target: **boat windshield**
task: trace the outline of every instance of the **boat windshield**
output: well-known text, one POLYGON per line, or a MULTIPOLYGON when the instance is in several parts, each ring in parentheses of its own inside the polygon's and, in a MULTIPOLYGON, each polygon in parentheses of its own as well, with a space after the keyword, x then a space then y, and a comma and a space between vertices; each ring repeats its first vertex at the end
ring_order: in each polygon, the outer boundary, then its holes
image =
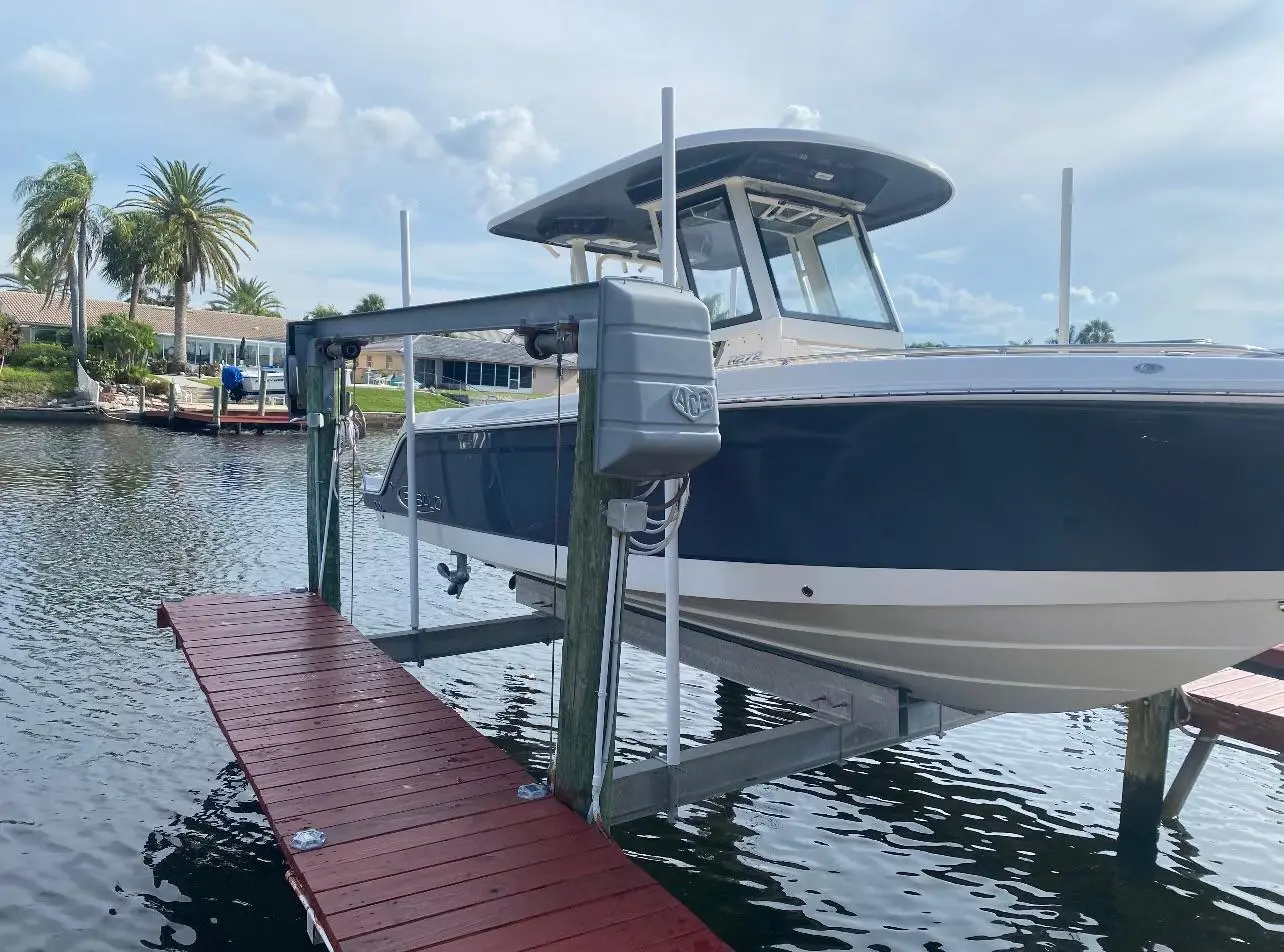
POLYGON ((792 199, 749 193, 748 198, 782 315, 790 317, 846 323, 877 328, 896 328, 895 320, 881 286, 866 235, 851 216, 843 212, 792 199))
POLYGON ((743 256, 726 195, 721 193, 714 197, 704 198, 678 210, 678 236, 690 286, 710 310, 711 325, 714 329, 753 320, 759 316, 750 284, 746 279, 743 256))

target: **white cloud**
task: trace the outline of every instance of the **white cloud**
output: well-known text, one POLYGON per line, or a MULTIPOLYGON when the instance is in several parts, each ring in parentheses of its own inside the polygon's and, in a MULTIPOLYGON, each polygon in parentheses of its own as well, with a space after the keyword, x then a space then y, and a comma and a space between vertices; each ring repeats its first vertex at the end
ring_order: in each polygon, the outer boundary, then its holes
POLYGON ((953 246, 920 253, 916 255, 918 259, 931 262, 945 264, 956 264, 962 261, 966 255, 968 249, 964 246, 953 246))
POLYGON ((821 119, 821 113, 817 110, 806 105, 792 104, 787 106, 783 115, 778 123, 778 127, 811 130, 819 130, 821 119))
MULTIPOLYGON (((1115 291, 1095 292, 1092 288, 1085 286, 1070 286, 1070 297, 1077 300, 1090 307, 1103 306, 1113 306, 1119 303, 1119 296, 1115 291)), ((1059 295, 1054 292, 1045 292, 1039 297, 1046 302, 1057 302, 1059 295)))
POLYGON ((434 135, 437 146, 463 173, 474 181, 475 215, 484 220, 539 194, 534 178, 514 172, 513 166, 532 161, 546 163, 557 159, 557 150, 537 131, 532 113, 523 106, 481 111, 465 119, 451 117, 447 128, 434 135))
POLYGON ((338 218, 342 211, 339 205, 331 199, 324 198, 317 200, 300 200, 294 204, 294 208, 300 213, 310 217, 317 217, 338 218))
MULTIPOLYGON (((40 96, 10 96, 9 121, 31 131, 22 148, 0 156, 0 180, 12 181, 34 170, 34 156, 62 156, 66 126, 87 129, 80 147, 100 155, 103 175, 133 182, 135 161, 157 150, 211 160, 256 215, 299 216, 297 200, 330 194, 344 210, 342 229, 396 236, 395 213, 383 207, 389 192, 432 212, 416 218, 416 235, 446 242, 474 229, 473 201, 494 207, 530 194, 535 185, 565 181, 659 139, 659 84, 675 86, 679 133, 738 126, 764 126, 812 113, 823 116, 823 128, 937 162, 958 184, 958 196, 938 214, 875 235, 891 282, 917 269, 954 277, 956 292, 1027 304, 1029 328, 1010 336, 1046 338, 1055 306, 1039 301, 1039 289, 1055 288, 1059 170, 1076 167, 1076 271, 1121 299, 1111 308, 1105 290, 1073 303, 1080 319, 1106 315, 1136 337, 1210 336, 1284 346, 1284 273, 1272 259, 1284 203, 1262 197, 1284 193, 1284 96, 1284 4, 1233 0, 1145 0, 1081 10, 1045 0, 1006 5, 983 23, 967 5, 943 4, 926 19, 904 5, 816 0, 819 15, 791 24, 790 44, 779 46, 779 22, 750 14, 738 21, 737 41, 712 59, 703 48, 726 15, 720 10, 666 0, 601 16, 588 0, 567 0, 559 18, 533 18, 521 0, 494 0, 488 5, 314 4, 309 18, 263 0, 225 0, 227 22, 255 22, 243 46, 225 46, 231 88, 245 83, 246 54, 276 80, 315 81, 295 94, 312 103, 332 101, 340 118, 295 146, 268 148, 246 126, 257 105, 231 106, 215 128, 212 100, 195 99, 208 58, 189 52, 167 61, 172 36, 208 36, 199 10, 178 3, 161 19, 144 17, 133 5, 87 5, 78 28, 107 45, 80 45, 103 88, 108 59, 123 82, 106 100, 76 95, 58 124, 42 121, 40 96), (676 14, 685 25, 661 44, 612 46, 612 83, 577 87, 545 64, 574 57, 676 14), (535 140, 559 147, 552 169, 539 148, 512 151, 465 143, 469 117, 526 108, 535 140), (127 78, 180 67, 182 109, 162 110, 127 78), (862 56, 836 59, 814 52, 860 31, 862 56), (966 245, 965 261, 948 272, 933 252, 966 245), (485 48, 489 69, 477 71, 477 50, 485 48), (283 198, 279 213, 268 207, 272 192, 283 198), (110 128, 92 117, 110 108, 110 128), (121 152, 111 136, 138 146, 121 152)), ((910 289, 941 311, 939 321, 962 321, 941 295, 920 285, 910 289)), ((12 30, 9 59, 54 33, 25 35, 12 30)), ((911 324, 939 320, 901 294, 898 301, 911 324)), ((975 339, 987 318, 975 318, 946 339, 975 339)), ((318 217, 307 221, 307 234, 341 230, 318 217)))
POLYGON ((162 87, 174 98, 205 104, 242 120, 259 133, 289 137, 309 132, 332 131, 338 127, 343 111, 343 100, 331 78, 324 74, 309 76, 294 75, 246 58, 234 60, 217 47, 206 46, 197 49, 197 63, 159 76, 162 87))
POLYGON ((441 149, 448 154, 464 161, 492 167, 505 167, 523 158, 533 158, 542 161, 551 161, 557 158, 557 150, 536 131, 532 113, 524 107, 514 106, 506 108, 481 111, 465 119, 451 117, 447 128, 437 133, 435 138, 441 149))
POLYGON ((399 151, 408 151, 412 157, 420 157, 431 151, 432 140, 426 136, 420 122, 409 110, 399 107, 372 107, 358 109, 353 120, 354 132, 362 139, 374 146, 399 151))
POLYGON ((403 197, 395 192, 387 192, 379 196, 378 203, 381 208, 395 216, 399 216, 401 210, 405 209, 411 212, 413 225, 413 214, 418 208, 419 203, 416 199, 403 197))
POLYGON ((1027 336, 1025 311, 1021 306, 995 297, 988 293, 977 293, 949 282, 943 282, 923 274, 906 274, 892 286, 893 297, 901 304, 900 315, 908 333, 918 336, 927 335, 954 343, 975 343, 1021 339, 1027 336))
POLYGON ((484 220, 531 199, 538 194, 538 188, 533 178, 516 176, 506 170, 487 167, 481 170, 479 184, 477 188, 477 216, 484 220))
MULTIPOLYGON (((349 308, 370 290, 380 293, 389 301, 400 301, 400 254, 395 217, 372 238, 315 222, 293 222, 277 217, 260 217, 256 222, 255 237, 261 249, 245 271, 262 277, 278 292, 290 316, 299 317, 319 302, 349 308)), ((553 261, 539 245, 488 238, 458 242, 441 242, 426 235, 432 219, 411 217, 412 236, 420 235, 412 243, 413 301, 421 303, 563 283, 567 280, 566 260, 553 261)))
POLYGON ((93 76, 81 55, 46 45, 33 45, 23 52, 10 66, 14 71, 27 74, 51 86, 71 91, 83 89, 91 84, 93 76))

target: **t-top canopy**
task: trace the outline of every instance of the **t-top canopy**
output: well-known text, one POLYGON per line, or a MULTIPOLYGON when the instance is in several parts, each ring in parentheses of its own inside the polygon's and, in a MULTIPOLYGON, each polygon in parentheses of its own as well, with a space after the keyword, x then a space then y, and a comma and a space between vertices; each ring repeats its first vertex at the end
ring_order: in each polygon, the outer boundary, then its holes
MULTIPOLYGON (((728 179, 743 178, 824 195, 863 206, 861 213, 866 228, 872 230, 921 216, 942 206, 953 196, 954 184, 942 170, 927 162, 898 155, 859 140, 815 131, 771 128, 715 131, 680 137, 676 141, 677 188, 679 195, 728 179)), ((563 246, 582 238, 588 250, 632 254, 651 259, 657 258, 649 213, 640 206, 658 201, 661 195, 661 150, 658 144, 617 161, 497 216, 489 224, 489 232, 499 236, 563 246)))

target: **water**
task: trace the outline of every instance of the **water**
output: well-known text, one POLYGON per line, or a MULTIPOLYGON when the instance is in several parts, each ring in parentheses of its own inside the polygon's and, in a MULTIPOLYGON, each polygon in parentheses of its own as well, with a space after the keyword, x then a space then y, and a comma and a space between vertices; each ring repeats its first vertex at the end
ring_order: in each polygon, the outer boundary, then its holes
MULTIPOLYGON (((283 879, 284 864, 172 638, 154 627, 158 600, 189 593, 278 591, 305 582, 303 441, 293 436, 207 438, 125 427, 0 426, 0 945, 6 952, 129 949, 308 950, 298 904, 283 879)), ((1102 711, 1063 716, 1010 716, 684 809, 674 824, 656 817, 619 829, 617 838, 658 879, 738 950, 1070 950, 1203 952, 1284 949, 1284 775, 1278 762, 1217 750, 1178 825, 1165 828, 1154 876, 1139 879, 1118 869, 1112 851, 1125 729, 1117 712, 1102 711)), ((541 776, 548 756, 550 652, 538 646, 430 663, 410 670, 541 776)), ((352 535, 346 497, 341 537, 345 594, 355 588, 354 619, 368 633, 405 625, 406 570, 403 540, 381 533, 359 509, 352 535)), ((684 668, 684 736, 692 743, 792 720, 798 712, 745 689, 684 668)), ((626 650, 620 729, 621 756, 636 757, 663 744, 663 670, 654 657, 626 650)), ((506 574, 481 567, 460 601, 445 596, 434 568, 441 555, 423 549, 427 621, 488 617, 512 609, 506 574)), ((381 466, 390 435, 373 434, 362 455, 381 466)))

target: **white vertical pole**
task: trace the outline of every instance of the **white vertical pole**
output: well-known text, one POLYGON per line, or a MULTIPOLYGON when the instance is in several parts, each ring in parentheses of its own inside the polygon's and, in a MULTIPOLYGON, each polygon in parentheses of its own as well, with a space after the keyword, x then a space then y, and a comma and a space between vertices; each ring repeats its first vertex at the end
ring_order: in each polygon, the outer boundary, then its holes
MULTIPOLYGON (((680 570, 677 525, 670 531, 670 541, 664 550, 665 574, 665 642, 667 763, 676 768, 681 759, 680 715, 681 709, 679 620, 680 570)), ((662 88, 662 180, 661 257, 663 283, 677 288, 676 187, 676 154, 673 87, 662 88)), ((664 483, 665 498, 673 499, 678 493, 679 481, 670 479, 664 483)))
POLYGON ((1062 176, 1060 254, 1059 318, 1058 329, 1058 344, 1069 344, 1070 249, 1073 196, 1073 168, 1065 167, 1062 176))
MULTIPOLYGON (((410 603, 410 629, 419 629, 418 536, 415 430, 414 335, 406 335, 403 340, 403 369, 405 400, 405 439, 407 492, 409 593, 410 603)), ((408 307, 411 301, 410 239, 409 210, 401 209, 400 216, 402 286, 402 307, 408 307)))
POLYGON ((571 284, 582 284, 588 282, 588 271, 586 246, 587 242, 583 239, 571 239, 571 284))

